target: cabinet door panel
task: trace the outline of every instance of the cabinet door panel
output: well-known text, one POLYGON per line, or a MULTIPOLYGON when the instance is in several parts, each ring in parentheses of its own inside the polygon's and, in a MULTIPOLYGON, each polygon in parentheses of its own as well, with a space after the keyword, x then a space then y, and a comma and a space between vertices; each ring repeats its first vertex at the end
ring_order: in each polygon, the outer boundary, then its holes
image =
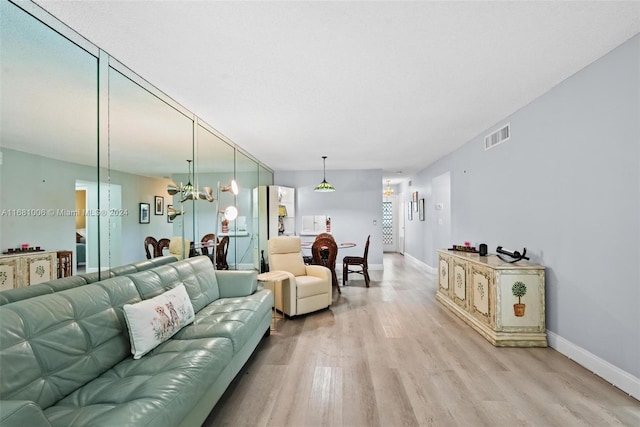
POLYGON ((17 259, 13 259, 6 261, 2 261, 0 264, 0 290, 5 290, 12 289, 19 286, 17 274, 18 274, 17 259))
POLYGON ((445 294, 449 293, 449 260, 443 257, 441 257, 439 261, 439 287, 445 294))
POLYGON ((27 264, 28 284, 32 285, 52 280, 57 277, 57 269, 55 268, 53 255, 47 254, 48 255, 36 256, 31 256, 26 259, 27 264))
POLYGON ((454 275, 453 280, 453 298, 456 303, 463 308, 467 308, 467 290, 466 273, 465 264, 461 263, 460 264, 457 260, 453 260, 453 271, 454 275))
POLYGON ((544 307, 544 285, 543 272, 537 271, 519 271, 515 272, 502 272, 498 273, 497 283, 499 296, 498 301, 498 308, 500 312, 499 321, 497 325, 498 330, 518 332, 541 332, 545 330, 544 307))
POLYGON ((495 325, 495 297, 494 280, 492 270, 487 268, 483 268, 479 266, 473 265, 470 268, 470 278, 471 310, 475 318, 484 322, 491 326, 495 325))

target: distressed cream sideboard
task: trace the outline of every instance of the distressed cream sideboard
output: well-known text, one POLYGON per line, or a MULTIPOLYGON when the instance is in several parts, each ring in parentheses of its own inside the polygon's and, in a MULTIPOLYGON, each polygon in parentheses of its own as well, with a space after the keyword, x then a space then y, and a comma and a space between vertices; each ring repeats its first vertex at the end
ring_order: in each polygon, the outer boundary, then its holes
POLYGON ((545 323, 545 279, 543 266, 520 261, 513 263, 504 262, 494 254, 481 257, 477 254, 455 251, 439 250, 439 283, 436 299, 459 317, 495 346, 514 347, 547 347, 545 323))
POLYGON ((52 280, 57 278, 57 251, 42 251, 40 252, 31 252, 9 255, 0 255, 0 290, 4 290, 32 285, 52 280))

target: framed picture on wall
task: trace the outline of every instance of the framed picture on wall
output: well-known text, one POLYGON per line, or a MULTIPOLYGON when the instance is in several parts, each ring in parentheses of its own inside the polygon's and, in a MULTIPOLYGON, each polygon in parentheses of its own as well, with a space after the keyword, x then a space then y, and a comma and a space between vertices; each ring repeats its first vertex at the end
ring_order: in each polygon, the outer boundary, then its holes
POLYGON ((150 222, 150 204, 148 203, 139 203, 139 223, 142 224, 149 224, 150 222))
POLYGON ((409 202, 408 205, 408 211, 407 209, 408 216, 408 220, 412 220, 413 218, 413 202, 409 202))
POLYGON ((420 221, 424 221, 425 219, 425 202, 424 198, 420 199, 419 198, 418 209, 419 215, 419 219, 420 221))
POLYGON ((412 202, 413 208, 417 213, 418 209, 418 192, 416 191, 412 193, 412 202))
POLYGON ((157 215, 164 215, 164 197, 160 196, 155 196, 154 199, 155 205, 155 209, 154 214, 157 215))
POLYGON ((167 222, 169 223, 173 223, 174 221, 174 219, 172 219, 169 213, 169 211, 173 209, 173 205, 167 205, 167 222))

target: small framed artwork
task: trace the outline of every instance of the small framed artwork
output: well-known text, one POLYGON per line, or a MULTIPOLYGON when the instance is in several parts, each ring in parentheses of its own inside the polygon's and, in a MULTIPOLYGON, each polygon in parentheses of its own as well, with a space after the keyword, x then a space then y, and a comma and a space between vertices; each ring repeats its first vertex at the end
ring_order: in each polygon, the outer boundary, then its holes
POLYGON ((150 204, 148 203, 139 203, 139 223, 142 224, 149 224, 150 222, 150 204))
POLYGON ((425 202, 424 198, 420 199, 419 198, 418 209, 419 215, 419 219, 420 221, 424 221, 425 219, 425 202))
POLYGON ((172 219, 169 213, 173 208, 173 205, 167 205, 167 222, 169 223, 173 223, 174 221, 174 219, 172 219))
POLYGON ((408 211, 407 209, 408 216, 408 220, 412 220, 413 218, 413 202, 409 202, 408 205, 408 211))
POLYGON ((413 208, 417 213, 418 209, 418 192, 416 191, 412 193, 412 200, 413 208))
POLYGON ((154 214, 157 215, 164 215, 164 197, 160 196, 155 196, 154 200, 155 202, 155 210, 154 214))

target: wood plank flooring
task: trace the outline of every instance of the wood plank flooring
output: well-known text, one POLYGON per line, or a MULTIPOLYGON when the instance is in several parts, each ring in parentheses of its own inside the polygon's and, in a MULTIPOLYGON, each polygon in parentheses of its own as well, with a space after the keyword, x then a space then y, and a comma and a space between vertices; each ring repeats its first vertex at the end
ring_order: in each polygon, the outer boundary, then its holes
POLYGON ((204 426, 526 426, 640 426, 640 403, 551 348, 496 348, 435 301, 437 277, 422 266, 397 254, 384 254, 384 271, 371 271, 371 287, 366 289, 362 280, 354 280, 338 294, 334 291, 334 303, 330 309, 289 319, 259 345, 256 352, 236 378, 207 419, 204 426))

